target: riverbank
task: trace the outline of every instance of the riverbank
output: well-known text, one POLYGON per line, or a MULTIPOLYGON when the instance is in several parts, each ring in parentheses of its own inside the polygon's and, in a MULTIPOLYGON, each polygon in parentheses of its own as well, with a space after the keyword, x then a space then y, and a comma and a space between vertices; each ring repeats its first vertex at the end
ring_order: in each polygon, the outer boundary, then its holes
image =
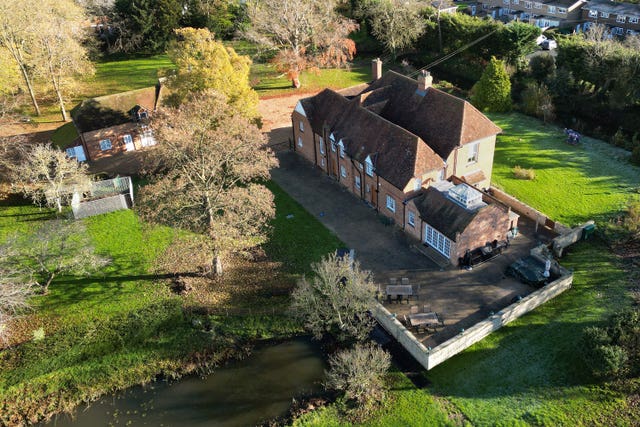
MULTIPOLYGON (((291 337, 300 334, 303 329, 287 318, 289 291, 299 276, 307 271, 310 263, 340 246, 340 241, 273 183, 268 186, 274 192, 277 212, 270 240, 264 247, 264 254, 250 260, 240 258, 229 264, 223 280, 205 289, 182 296, 175 295, 153 272, 155 262, 176 237, 174 230, 142 224, 133 211, 120 211, 83 220, 97 252, 113 259, 112 265, 89 277, 58 277, 52 284, 48 294, 31 298, 34 310, 17 321, 11 347, 0 351, 0 425, 29 425, 57 413, 70 411, 80 403, 95 400, 104 394, 152 381, 157 378, 176 378, 188 373, 205 371, 243 353, 244 346, 256 340, 291 337), (313 248, 299 253, 299 247, 313 248)), ((28 204, 17 196, 0 201, 0 243, 13 232, 28 233, 54 217, 54 213, 28 204)))

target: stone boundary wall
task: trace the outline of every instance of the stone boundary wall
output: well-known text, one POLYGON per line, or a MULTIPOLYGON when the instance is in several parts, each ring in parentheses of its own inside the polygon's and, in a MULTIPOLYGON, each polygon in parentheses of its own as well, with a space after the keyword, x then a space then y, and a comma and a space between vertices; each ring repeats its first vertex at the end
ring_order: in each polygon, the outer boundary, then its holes
POLYGON ((565 234, 571 231, 571 229, 561 223, 554 221, 546 215, 503 191, 492 186, 490 189, 490 196, 502 203, 510 207, 516 212, 529 218, 549 228, 559 234, 565 234))
POLYGON ((72 209, 75 219, 78 219, 101 214, 129 208, 126 195, 122 194, 113 196, 86 202, 82 202, 77 205, 72 205, 72 209))
POLYGON ((445 361, 481 340, 496 330, 543 304, 571 287, 573 279, 573 274, 562 268, 564 274, 558 279, 537 290, 486 319, 432 349, 428 349, 387 310, 382 305, 378 303, 373 311, 373 315, 386 331, 396 339, 418 362, 428 370, 445 361))

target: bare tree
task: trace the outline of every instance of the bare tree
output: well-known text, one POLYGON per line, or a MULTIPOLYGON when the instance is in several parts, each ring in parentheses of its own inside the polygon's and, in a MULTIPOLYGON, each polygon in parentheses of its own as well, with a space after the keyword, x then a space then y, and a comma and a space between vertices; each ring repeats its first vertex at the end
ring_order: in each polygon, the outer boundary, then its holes
POLYGON ((342 341, 353 338, 360 340, 365 339, 373 326, 373 322, 367 313, 373 307, 376 288, 371 278, 370 272, 361 270, 358 262, 353 261, 346 257, 339 257, 334 253, 326 256, 319 262, 312 265, 313 276, 309 280, 305 277, 300 280, 292 294, 292 305, 291 309, 294 317, 304 322, 305 327, 318 339, 327 334, 331 334, 342 341))
POLYGON ((353 349, 343 350, 329 357, 329 363, 330 369, 326 372, 325 388, 344 392, 346 399, 354 401, 365 410, 374 403, 380 401, 384 396, 384 377, 391 364, 390 354, 375 344, 370 343, 365 345, 357 344, 353 349))
MULTIPOLYGON (((25 270, 24 266, 16 265, 9 265, 3 262, 0 266, 0 341, 3 345, 7 345, 11 332, 10 327, 12 320, 21 313, 29 309, 28 298, 33 294, 34 288, 34 283, 29 272, 25 270)), ((0 247, 0 260, 6 260, 8 256, 7 247, 0 247)))
POLYGON ((156 149, 149 153, 148 168, 152 171, 151 182, 141 190, 138 206, 143 217, 151 221, 184 228, 208 236, 207 242, 213 258, 211 272, 218 274, 222 273, 221 256, 226 252, 240 252, 265 242, 268 222, 275 214, 272 193, 257 181, 269 178, 269 170, 278 164, 270 149, 264 146, 265 140, 259 129, 228 104, 223 96, 210 92, 194 94, 194 98, 178 108, 171 108, 156 116, 153 125, 160 143, 156 149))
POLYGON ((347 36, 359 27, 356 23, 336 13, 337 0, 254 0, 247 3, 247 10, 251 25, 244 35, 260 44, 272 47, 279 52, 275 59, 279 69, 286 73, 291 80, 294 87, 300 87, 299 74, 306 68, 318 66, 342 66, 352 59, 355 52, 355 44, 347 36))
POLYGON ((22 282, 27 283, 31 282, 41 287, 45 293, 54 279, 62 274, 88 275, 109 264, 110 259, 96 254, 89 235, 81 222, 61 220, 51 220, 45 222, 40 228, 33 233, 11 235, 0 251, 4 253, 0 265, 6 271, 22 271, 22 277, 33 278, 22 282))
POLYGON ((33 79, 33 67, 31 50, 37 30, 34 25, 32 4, 22 1, 0 0, 0 44, 10 52, 11 56, 19 68, 26 87, 31 99, 36 114, 40 116, 40 109, 35 94, 33 79))
POLYGON ((72 0, 38 0, 39 19, 48 24, 38 30, 34 44, 34 61, 36 73, 50 83, 57 99, 63 121, 69 121, 65 106, 65 98, 73 90, 76 77, 93 74, 93 67, 87 56, 86 48, 82 45, 85 33, 82 27, 86 20, 85 11, 72 0))
MULTIPOLYGON (((359 10, 360 15, 366 17, 371 24, 371 33, 377 40, 381 42, 385 49, 392 54, 395 59, 399 51, 411 46, 425 30, 425 21, 420 12, 427 4, 418 1, 390 0, 373 0, 363 2, 359 10)), ((438 10, 438 20, 439 18, 439 8, 438 10)))
POLYGON ((37 204, 57 208, 58 212, 62 212, 62 206, 76 192, 81 194, 87 192, 91 185, 91 180, 87 172, 87 165, 67 157, 65 153, 48 143, 47 145, 36 145, 21 151, 19 161, 15 164, 10 166, 10 176, 13 185, 28 198, 32 199, 37 204))

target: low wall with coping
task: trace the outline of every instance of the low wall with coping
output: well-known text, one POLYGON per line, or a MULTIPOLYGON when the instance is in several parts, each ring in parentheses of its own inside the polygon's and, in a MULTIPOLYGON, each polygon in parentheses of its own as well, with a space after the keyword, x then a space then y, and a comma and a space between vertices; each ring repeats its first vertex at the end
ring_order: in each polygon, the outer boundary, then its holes
POLYGON ((432 349, 428 349, 387 310, 382 305, 378 303, 373 311, 373 315, 383 328, 399 342, 418 362, 428 370, 445 361, 481 340, 496 330, 543 304, 571 287, 573 279, 573 274, 560 266, 563 275, 557 279, 498 312, 432 349))
POLYGON ((72 210, 75 218, 78 219, 120 210, 128 209, 129 207, 126 196, 123 193, 118 195, 104 198, 86 202, 82 202, 78 204, 72 204, 72 210))

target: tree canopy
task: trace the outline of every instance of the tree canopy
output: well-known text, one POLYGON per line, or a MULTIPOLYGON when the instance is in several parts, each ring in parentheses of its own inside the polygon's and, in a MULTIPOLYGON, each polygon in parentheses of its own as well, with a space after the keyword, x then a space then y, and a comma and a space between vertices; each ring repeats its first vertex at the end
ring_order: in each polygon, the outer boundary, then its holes
POLYGON ((114 6, 114 24, 119 32, 118 36, 120 40, 118 44, 121 50, 130 51, 161 52, 165 50, 173 37, 175 29, 180 27, 180 20, 182 15, 183 7, 181 0, 116 0, 114 6))
POLYGON ((192 94, 208 90, 213 90, 226 96, 228 103, 247 118, 254 119, 258 117, 257 107, 258 97, 255 91, 249 85, 249 74, 251 62, 248 57, 239 55, 232 49, 215 40, 213 34, 207 29, 182 28, 175 31, 177 39, 171 43, 167 54, 176 66, 175 73, 170 76, 168 83, 171 94, 168 98, 168 103, 173 106, 177 106, 192 94))
POLYGON ((472 90, 471 102, 479 109, 483 111, 498 112, 504 112, 508 111, 512 108, 511 93, 511 85, 510 80, 505 68, 503 61, 492 58, 479 81, 474 86, 472 90))
POLYGON ((267 237, 268 223, 275 213, 272 193, 258 181, 269 178, 269 170, 278 164, 270 149, 264 147, 265 139, 260 130, 226 102, 225 96, 212 92, 199 92, 178 108, 169 108, 156 115, 153 122, 153 128, 160 143, 149 155, 147 167, 151 172, 151 182, 140 191, 138 207, 143 217, 151 221, 178 227, 208 236, 207 242, 213 258, 212 272, 222 273, 221 256, 228 252, 239 252, 263 243, 267 237))

